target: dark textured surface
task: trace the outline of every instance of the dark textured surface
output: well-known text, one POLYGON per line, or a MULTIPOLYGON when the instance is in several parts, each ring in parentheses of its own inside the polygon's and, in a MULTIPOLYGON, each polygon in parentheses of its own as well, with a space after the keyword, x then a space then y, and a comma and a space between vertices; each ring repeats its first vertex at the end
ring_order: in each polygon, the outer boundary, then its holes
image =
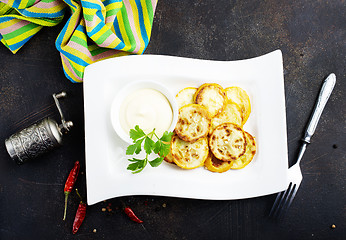
MULTIPOLYGON (((78 199, 75 194, 70 196, 67 221, 62 222, 63 202, 63 186, 68 173, 75 160, 81 160, 83 173, 85 170, 82 84, 72 84, 64 77, 59 55, 54 46, 54 41, 63 25, 52 28, 45 28, 26 44, 16 55, 12 55, 4 46, 0 46, 0 144, 11 134, 45 116, 59 116, 49 95, 65 89, 69 95, 62 103, 67 119, 74 121, 75 127, 69 136, 65 138, 64 146, 36 160, 19 167, 10 160, 3 144, 0 145, 0 239, 202 239, 342 239, 346 236, 345 141, 345 90, 345 52, 346 43, 345 24, 345 1, 273 1, 177 1, 159 0, 151 40, 146 53, 171 55, 205 59, 234 60, 258 56, 277 49, 282 49, 284 61, 289 162, 294 162, 301 137, 323 80, 331 71, 337 75, 337 83, 301 164, 304 178, 297 195, 285 219, 279 223, 268 220, 267 216, 276 195, 236 201, 212 201, 146 196, 117 198, 91 206, 87 210, 87 216, 79 232, 74 237, 71 232, 74 214, 78 204, 78 199), (144 221, 143 225, 132 223, 121 211, 121 201, 128 203, 144 221), (101 212, 102 207, 107 207, 110 202, 112 211, 101 212), (330 228, 332 224, 336 225, 335 229, 330 228)), ((77 184, 82 195, 86 196, 85 175, 81 174, 77 184)))

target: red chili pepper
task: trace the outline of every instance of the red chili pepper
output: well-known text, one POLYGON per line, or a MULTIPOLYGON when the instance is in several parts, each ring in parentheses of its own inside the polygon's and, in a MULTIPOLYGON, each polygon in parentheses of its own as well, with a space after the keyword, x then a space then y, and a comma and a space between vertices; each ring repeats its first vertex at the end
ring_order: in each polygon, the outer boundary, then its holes
MULTIPOLYGON (((73 225, 72 233, 75 234, 79 229, 86 215, 86 209, 87 205, 81 200, 76 213, 73 225)), ((76 188, 77 195, 82 199, 78 192, 78 191, 76 188)))
POLYGON ((65 184, 64 190, 65 198, 65 202, 64 215, 63 220, 65 220, 66 216, 67 204, 68 196, 72 190, 75 183, 77 179, 80 167, 80 165, 79 161, 76 161, 73 168, 70 172, 65 184))
POLYGON ((143 221, 138 218, 130 207, 125 207, 125 209, 124 210, 128 217, 133 221, 137 223, 143 223, 143 221))

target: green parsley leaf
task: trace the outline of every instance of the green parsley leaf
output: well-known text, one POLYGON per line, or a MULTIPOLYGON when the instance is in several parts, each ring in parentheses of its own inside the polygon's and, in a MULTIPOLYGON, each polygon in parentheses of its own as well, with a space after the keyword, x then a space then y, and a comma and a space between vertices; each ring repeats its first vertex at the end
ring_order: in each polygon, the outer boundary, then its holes
POLYGON ((173 134, 173 132, 171 132, 165 131, 163 135, 160 139, 161 140, 165 142, 170 142, 172 138, 173 134))
POLYGON ((135 129, 131 129, 130 132, 130 138, 133 139, 134 142, 139 139, 145 136, 146 136, 146 135, 142 129, 141 130, 137 124, 135 127, 135 129))
POLYGON ((134 153, 136 149, 137 148, 136 143, 128 146, 126 151, 126 155, 130 155, 134 154, 134 153))
POLYGON ((144 141, 144 138, 143 138, 139 140, 135 143, 137 146, 137 147, 135 151, 136 154, 139 154, 141 150, 141 146, 143 141, 144 141))
POLYGON ((159 154, 162 144, 162 141, 158 140, 160 141, 157 141, 154 145, 153 151, 155 154, 159 154))
POLYGON ((147 137, 146 138, 144 144, 144 150, 145 150, 147 154, 151 154, 153 148, 155 144, 155 143, 151 138, 147 137))
POLYGON ((141 164, 141 161, 137 161, 139 162, 135 162, 128 165, 127 169, 133 171, 135 171, 139 169, 141 164))
POLYGON ((163 157, 159 157, 151 161, 149 161, 149 162, 152 167, 156 167, 159 166, 162 162, 164 158, 163 157))
POLYGON ((144 139, 145 138, 143 138, 139 140, 133 144, 128 146, 127 150, 126 151, 126 155, 133 155, 134 153, 139 154, 141 150, 141 145, 144 139))
POLYGON ((131 158, 133 159, 128 159, 128 161, 135 162, 142 161, 142 159, 131 158))
POLYGON ((138 159, 132 158, 134 159, 127 159, 132 162, 134 163, 129 164, 127 168, 127 169, 132 171, 132 173, 138 173, 142 171, 146 165, 147 163, 147 159, 142 159, 144 160, 138 159))

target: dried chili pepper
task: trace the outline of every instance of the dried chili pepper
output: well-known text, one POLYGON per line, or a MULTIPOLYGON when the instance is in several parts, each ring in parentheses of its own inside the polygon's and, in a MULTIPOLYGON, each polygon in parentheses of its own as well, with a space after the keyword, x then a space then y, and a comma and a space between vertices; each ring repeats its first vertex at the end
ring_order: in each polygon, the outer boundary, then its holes
POLYGON ((68 195, 70 194, 77 179, 80 167, 80 165, 79 161, 76 161, 73 168, 70 172, 65 184, 64 190, 65 198, 65 202, 64 215, 63 220, 65 220, 66 216, 67 205, 68 195))
POLYGON ((130 207, 125 207, 124 212, 125 210, 126 215, 133 221, 137 223, 143 223, 143 221, 138 218, 130 207))
POLYGON ((75 234, 79 229, 86 215, 86 210, 87 204, 82 201, 82 198, 79 193, 77 189, 76 188, 76 192, 79 197, 81 200, 76 213, 73 225, 72 233, 75 234))

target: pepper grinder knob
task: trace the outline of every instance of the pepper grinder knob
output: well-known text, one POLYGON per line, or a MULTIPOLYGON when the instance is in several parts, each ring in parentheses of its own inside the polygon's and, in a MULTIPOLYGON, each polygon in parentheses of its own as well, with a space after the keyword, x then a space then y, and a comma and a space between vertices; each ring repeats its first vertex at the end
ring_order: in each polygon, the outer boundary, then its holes
POLYGON ((56 94, 54 94, 52 95, 55 102, 57 108, 59 112, 61 120, 61 124, 59 126, 59 132, 62 134, 66 134, 66 133, 71 130, 69 129, 73 126, 73 122, 71 121, 65 121, 65 119, 62 112, 58 98, 63 98, 67 96, 66 92, 63 91, 63 92, 56 94))

